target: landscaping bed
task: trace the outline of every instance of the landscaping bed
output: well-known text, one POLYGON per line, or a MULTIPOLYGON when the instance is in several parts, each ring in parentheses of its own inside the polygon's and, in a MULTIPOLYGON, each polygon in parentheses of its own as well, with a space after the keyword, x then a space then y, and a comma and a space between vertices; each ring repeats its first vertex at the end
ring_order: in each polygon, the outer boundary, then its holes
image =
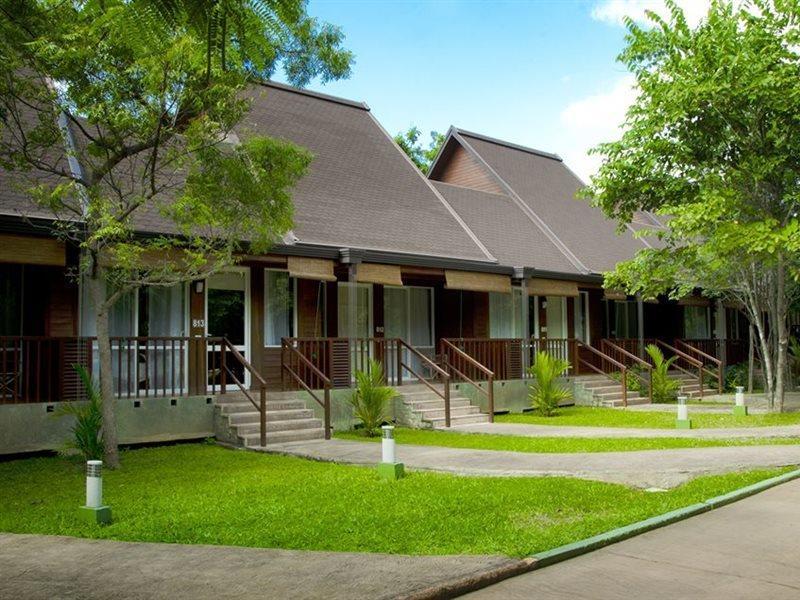
MULTIPOLYGON (((396 428, 395 435, 398 444, 448 447, 536 453, 576 453, 617 452, 687 448, 701 448, 731 446, 774 445, 800 445, 800 438, 717 438, 713 439, 683 438, 591 438, 565 437, 536 437, 451 431, 396 428)), ((337 432, 334 437, 350 440, 379 442, 379 437, 366 437, 356 430, 349 432, 337 432)))
POLYGON ((383 552, 410 554, 503 554, 520 557, 568 543, 718 495, 784 472, 785 468, 703 477, 665 493, 650 493, 617 485, 566 478, 475 478, 433 473, 413 473, 398 482, 383 481, 373 469, 304 460, 296 458, 224 449, 215 445, 195 444, 130 450, 122 453, 123 469, 105 473, 105 500, 113 507, 114 523, 103 528, 83 523, 76 510, 84 498, 83 466, 79 462, 56 458, 34 458, 0 463, 0 532, 53 534, 135 541, 215 544, 312 550, 383 552))
MULTIPOLYGON (((539 425, 615 427, 648 428, 674 429, 676 416, 674 412, 649 411, 627 411, 623 409, 584 407, 575 407, 560 408, 554 416, 544 417, 534 412, 504 414, 495 416, 496 422, 534 424, 539 425)), ((690 412, 693 428, 730 428, 775 426, 800 424, 800 413, 764 413, 738 417, 729 414, 690 412)))

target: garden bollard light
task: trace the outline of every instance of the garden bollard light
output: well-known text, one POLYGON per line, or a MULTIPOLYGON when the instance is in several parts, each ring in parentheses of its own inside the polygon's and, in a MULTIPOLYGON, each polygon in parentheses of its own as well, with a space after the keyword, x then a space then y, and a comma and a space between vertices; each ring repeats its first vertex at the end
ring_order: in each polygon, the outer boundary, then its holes
POLYGON ((103 505, 102 496, 102 461, 98 460, 89 460, 86 464, 86 505, 79 508, 83 517, 88 521, 97 524, 107 524, 111 522, 111 510, 109 506, 103 505))
POLYGON ((747 406, 745 406, 744 390, 744 386, 737 386, 735 396, 735 404, 733 408, 733 416, 747 416, 748 412, 747 406))
POLYGON ((681 429, 691 429, 691 421, 688 416, 687 396, 683 395, 678 396, 678 404, 677 411, 676 428, 681 429))
POLYGON ((395 480, 404 476, 404 464, 396 462, 396 458, 394 432, 394 426, 385 424, 382 428, 382 438, 381 442, 382 450, 382 460, 378 467, 378 471, 381 476, 385 478, 395 480))

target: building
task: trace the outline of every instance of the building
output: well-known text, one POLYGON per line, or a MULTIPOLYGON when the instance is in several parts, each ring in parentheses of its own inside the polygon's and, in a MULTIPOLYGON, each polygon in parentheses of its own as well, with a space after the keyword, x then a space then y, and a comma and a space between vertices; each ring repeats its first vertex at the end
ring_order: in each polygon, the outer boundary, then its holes
MULTIPOLYGON (((116 304, 111 320, 116 393, 126 410, 194 406, 199 426, 158 426, 174 417, 160 413, 129 418, 148 427, 127 437, 131 440, 177 438, 207 432, 210 412, 221 389, 241 383, 260 413, 259 393, 298 388, 313 390, 307 400, 318 417, 331 419, 330 394, 351 386, 353 372, 372 357, 384 363, 390 383, 443 381, 443 372, 490 399, 485 380, 523 380, 535 349, 558 353, 572 362, 571 375, 611 375, 643 362, 642 343, 651 338, 681 356, 677 364, 688 373, 721 370, 720 363, 742 360, 742 320, 737 310, 696 296, 679 302, 645 302, 602 290, 602 273, 652 242, 633 236, 636 229, 661 227, 655 216, 641 213, 625 233, 574 194, 583 184, 557 156, 452 128, 427 178, 418 171, 363 104, 268 82, 252 88, 253 107, 241 129, 286 139, 310 149, 314 156, 309 173, 294 190, 295 228, 266 255, 243 255, 237 266, 207 279, 169 288, 143 288, 116 304)), ((81 282, 74 278, 79 252, 47 235, 48 214, 33 208, 8 173, 0 174, 0 409, 19 413, 9 423, 27 422, 56 402, 82 397, 72 364, 96 365, 93 324, 81 282)), ((155 214, 137 221, 141 234, 169 232, 155 214)), ((23 447, 8 440, 7 448, 38 449, 44 442, 23 447)), ((626 402, 626 392, 617 390, 609 400, 626 402)), ((428 387, 444 400, 440 383, 428 387)))

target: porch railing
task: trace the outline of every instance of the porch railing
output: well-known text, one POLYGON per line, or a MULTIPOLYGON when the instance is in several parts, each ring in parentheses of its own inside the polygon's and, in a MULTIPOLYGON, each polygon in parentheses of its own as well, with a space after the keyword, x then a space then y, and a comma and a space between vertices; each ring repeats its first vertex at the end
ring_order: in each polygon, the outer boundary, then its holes
POLYGON ((723 362, 723 367, 742 363, 746 361, 748 348, 746 340, 738 339, 700 338, 682 338, 676 341, 696 349, 723 362))
MULTIPOLYGON (((85 399, 85 393, 74 366, 82 364, 91 374, 99 370, 99 358, 96 337, 68 337, 0 336, 0 403, 28 403, 68 401, 85 399)), ((196 339, 185 337, 115 337, 111 338, 113 389, 115 396, 136 398, 182 396, 188 394, 188 348, 196 339)))
MULTIPOLYGON (((723 389, 724 371, 723 361, 682 340, 675 340, 675 346, 689 354, 701 362, 702 364, 701 368, 704 374, 716 380, 717 392, 721 394, 723 389)), ((701 391, 703 386, 701 381, 701 391)))

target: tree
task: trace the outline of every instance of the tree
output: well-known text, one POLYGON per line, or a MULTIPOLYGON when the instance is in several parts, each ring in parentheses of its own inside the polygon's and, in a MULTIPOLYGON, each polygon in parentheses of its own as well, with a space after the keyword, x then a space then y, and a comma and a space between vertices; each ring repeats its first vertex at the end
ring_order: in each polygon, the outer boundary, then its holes
POLYGON ((120 297, 143 285, 165 286, 204 277, 234 262, 238 250, 263 251, 292 225, 291 188, 307 169, 312 156, 305 150, 281 140, 234 131, 251 104, 251 81, 270 75, 281 66, 291 83, 304 84, 314 77, 336 78, 348 75, 351 55, 340 48, 342 33, 307 16, 302 0, 271 2, 223 0, 206 2, 105 0, 63 2, 59 0, 1 1, 0 14, 0 167, 12 172, 34 202, 54 215, 52 233, 81 247, 80 273, 90 292, 96 323, 106 462, 118 466, 117 435, 113 397, 109 310, 120 297), (143 219, 158 220, 161 235, 140 235, 143 219))
POLYGON ((421 172, 426 174, 444 142, 446 136, 435 131, 430 132, 431 140, 427 148, 424 148, 420 140, 421 131, 415 126, 411 126, 406 132, 402 132, 395 135, 394 140, 400 147, 411 159, 421 172))
POLYGON ((782 411, 787 369, 788 308, 798 295, 800 224, 797 216, 800 187, 800 53, 799 6, 797 0, 756 0, 743 6, 713 1, 707 16, 694 30, 688 26, 681 10, 670 0, 668 20, 648 12, 651 27, 645 29, 628 19, 627 45, 619 58, 636 77, 639 95, 628 111, 622 139, 597 147, 605 160, 585 194, 623 226, 631 222, 637 211, 652 211, 664 216, 665 228, 639 232, 656 238, 651 246, 606 275, 606 287, 621 287, 649 298, 666 291, 676 299, 700 287, 704 293, 739 303, 745 310, 754 329, 770 407, 782 411))

